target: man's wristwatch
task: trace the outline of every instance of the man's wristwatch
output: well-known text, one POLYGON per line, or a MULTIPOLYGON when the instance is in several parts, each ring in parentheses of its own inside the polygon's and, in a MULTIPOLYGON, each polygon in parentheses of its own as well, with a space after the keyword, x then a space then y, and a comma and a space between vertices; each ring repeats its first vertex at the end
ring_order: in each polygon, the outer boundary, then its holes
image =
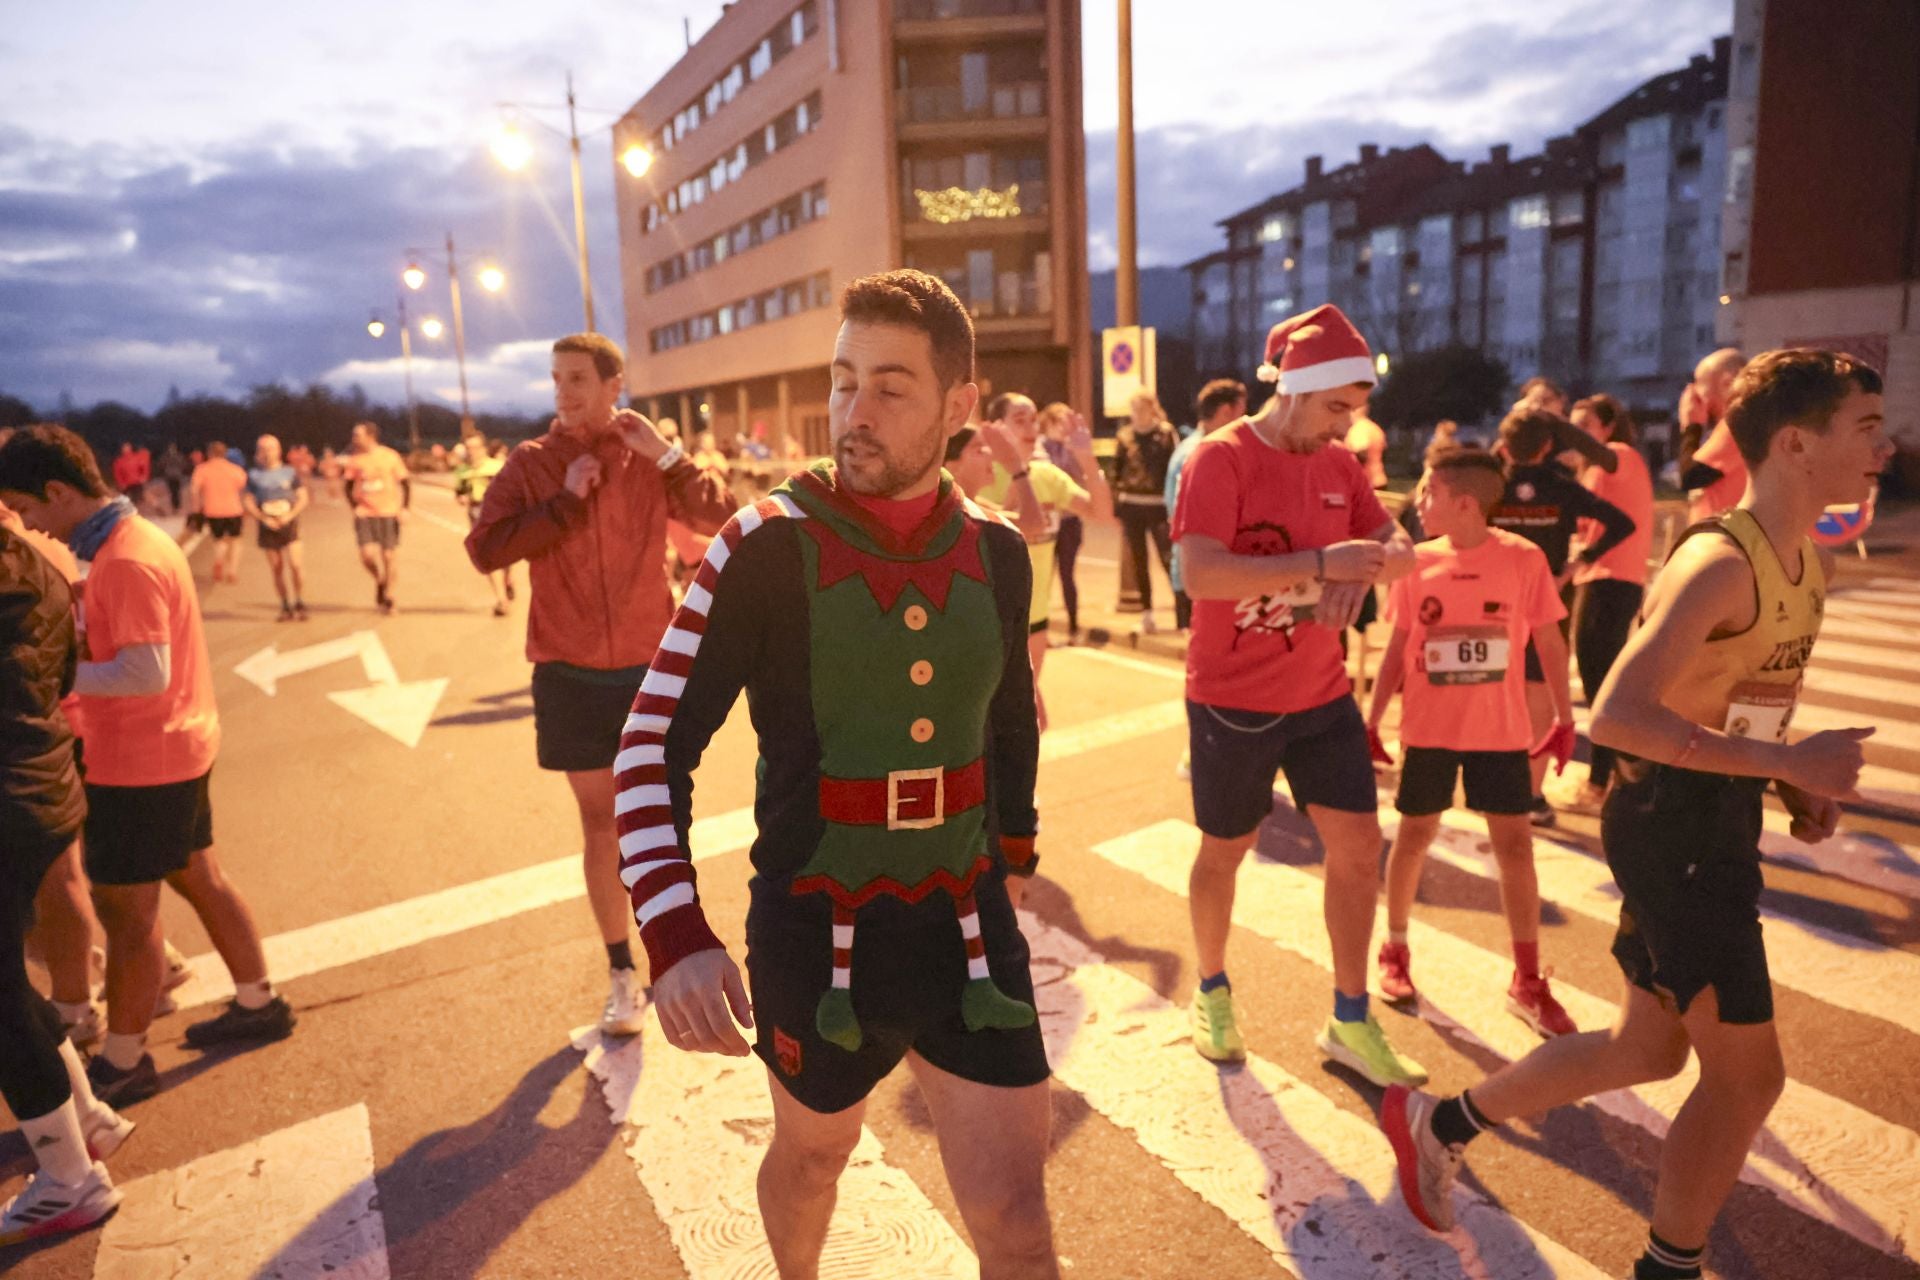
POLYGON ((685 450, 679 442, 675 442, 656 461, 655 465, 663 472, 670 469, 685 457, 685 450))

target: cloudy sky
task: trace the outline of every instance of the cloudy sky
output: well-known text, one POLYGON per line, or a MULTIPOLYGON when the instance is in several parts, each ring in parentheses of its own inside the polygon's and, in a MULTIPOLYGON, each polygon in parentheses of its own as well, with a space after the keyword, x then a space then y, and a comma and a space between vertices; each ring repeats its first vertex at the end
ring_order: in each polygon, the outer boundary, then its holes
MULTIPOLYGON (((15 9, 0 40, 0 389, 42 406, 114 398, 151 409, 173 388, 233 394, 261 382, 360 384, 376 398, 399 400, 399 356, 392 332, 376 343, 363 328, 372 309, 390 314, 408 248, 428 249, 434 280, 410 301, 418 314, 446 312, 437 247, 451 228, 467 275, 491 257, 512 273, 502 295, 466 289, 469 367, 477 407, 535 410, 546 401, 545 347, 553 334, 580 326, 563 140, 537 133, 535 164, 518 176, 500 171, 485 149, 502 101, 558 104, 572 68, 587 127, 603 125, 637 98, 684 51, 683 15, 697 36, 720 14, 717 2, 650 0, 335 0, 316 6, 102 0, 94 5, 15 9)), ((1182 262, 1219 244, 1216 219, 1297 181, 1306 154, 1349 159, 1360 142, 1430 142, 1461 158, 1510 140, 1519 152, 1578 122, 1645 78, 1683 63, 1731 25, 1729 0, 1359 0, 1338 6, 1294 0, 1136 0, 1135 64, 1142 264, 1182 262)), ((1114 32, 1111 0, 1084 0, 1091 253, 1096 268, 1112 264, 1114 32)), ((589 235, 598 310, 610 329, 620 314, 611 147, 601 133, 585 142, 589 235)), ((421 343, 414 366, 422 393, 450 401, 457 395, 452 357, 421 343)))

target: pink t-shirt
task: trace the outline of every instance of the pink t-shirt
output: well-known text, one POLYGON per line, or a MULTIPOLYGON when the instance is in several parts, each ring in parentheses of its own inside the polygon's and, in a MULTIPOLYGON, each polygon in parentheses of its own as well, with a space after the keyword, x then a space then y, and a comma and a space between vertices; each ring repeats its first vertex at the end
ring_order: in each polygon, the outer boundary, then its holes
MULTIPOLYGON (((1654 496, 1650 473, 1640 452, 1624 442, 1610 442, 1609 449, 1618 457, 1618 469, 1611 474, 1596 466, 1585 468, 1581 481, 1592 493, 1622 509, 1634 522, 1634 532, 1591 565, 1575 562, 1574 583, 1583 583, 1600 579, 1611 579, 1645 585, 1652 542, 1654 518, 1654 496)), ((1597 521, 1581 520, 1577 534, 1586 544, 1597 541, 1603 529, 1597 521)))
MULTIPOLYGON (((1238 555, 1272 555, 1312 549, 1355 538, 1372 536, 1391 521, 1356 457, 1342 447, 1323 447, 1309 455, 1278 449, 1263 441, 1244 417, 1208 436, 1195 450, 1183 470, 1172 530, 1174 540, 1193 535, 1214 539, 1238 555)), ((1318 707, 1351 691, 1337 632, 1311 620, 1311 604, 1299 604, 1290 594, 1254 595, 1240 600, 1195 600, 1187 666, 1187 697, 1198 703, 1278 714, 1318 707)))
POLYGON ((1399 633, 1405 632, 1406 673, 1402 685, 1401 741, 1404 745, 1460 751, 1526 751, 1533 744, 1525 692, 1525 653, 1531 630, 1566 616, 1545 555, 1535 544, 1516 534, 1492 527, 1486 541, 1467 551, 1457 551, 1446 537, 1418 544, 1415 572, 1395 582, 1388 593, 1387 615, 1399 633))
POLYGON ((1738 505, 1745 492, 1748 470, 1729 428, 1724 420, 1713 427, 1694 456, 1694 461, 1722 471, 1722 477, 1690 497, 1689 520, 1697 523, 1738 505))

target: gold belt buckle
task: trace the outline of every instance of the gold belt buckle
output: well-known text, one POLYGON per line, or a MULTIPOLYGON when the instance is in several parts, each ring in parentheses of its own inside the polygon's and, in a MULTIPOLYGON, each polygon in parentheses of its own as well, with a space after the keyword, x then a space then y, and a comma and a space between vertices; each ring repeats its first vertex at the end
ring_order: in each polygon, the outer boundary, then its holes
MULTIPOLYGON (((891 771, 887 777, 887 830, 915 830, 936 828, 944 823, 944 792, 945 768, 928 768, 891 771), (902 784, 931 782, 931 813, 923 816, 901 816, 902 784)), ((927 797, 917 789, 903 798, 912 809, 926 802, 927 797)))

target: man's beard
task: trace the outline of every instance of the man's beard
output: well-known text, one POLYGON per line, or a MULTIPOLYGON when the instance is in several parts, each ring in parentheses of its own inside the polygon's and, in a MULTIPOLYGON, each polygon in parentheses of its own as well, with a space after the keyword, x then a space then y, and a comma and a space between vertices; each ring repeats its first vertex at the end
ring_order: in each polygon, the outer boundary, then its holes
POLYGON ((870 432, 850 431, 834 443, 834 455, 840 481, 852 492, 868 497, 893 498, 925 477, 939 462, 944 453, 945 437, 941 423, 937 418, 916 442, 922 446, 904 455, 887 450, 870 432), (856 442, 878 453, 877 459, 868 459, 863 465, 871 466, 876 461, 880 468, 878 474, 857 475, 844 456, 847 446, 856 442))

